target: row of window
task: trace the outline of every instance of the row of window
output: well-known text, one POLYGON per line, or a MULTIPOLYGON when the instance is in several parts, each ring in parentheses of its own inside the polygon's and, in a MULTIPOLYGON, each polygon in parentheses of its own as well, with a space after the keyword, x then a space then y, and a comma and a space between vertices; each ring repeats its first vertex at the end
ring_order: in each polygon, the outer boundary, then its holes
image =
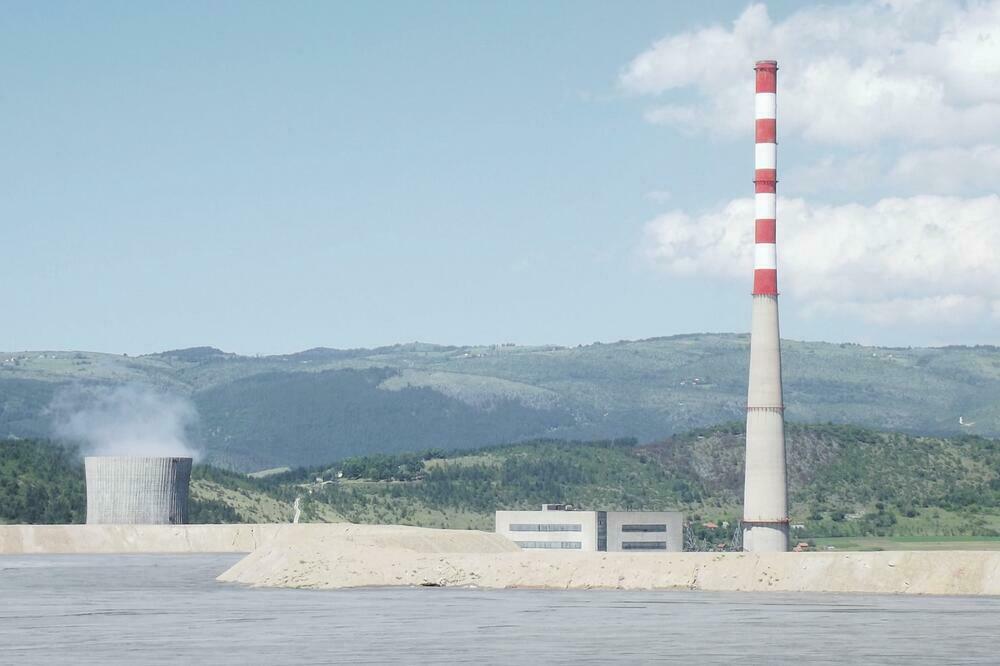
POLYGON ((632 524, 630 525, 622 525, 621 530, 623 532, 649 532, 666 533, 666 524, 632 524))
MULTIPOLYGON (((581 542, 575 541, 515 541, 516 544, 522 548, 547 549, 574 549, 579 550, 582 546, 581 542)), ((632 542, 622 542, 622 550, 667 550, 667 543, 664 541, 634 541, 632 542)))
POLYGON ((581 542, 575 541, 515 541, 516 544, 522 548, 549 549, 581 549, 581 542))
MULTIPOLYGON (((546 524, 511 524, 508 530, 516 532, 562 532, 567 531, 578 532, 582 531, 582 524, 546 524)), ((629 524, 621 526, 621 532, 642 533, 664 533, 668 530, 666 524, 629 524)), ((606 531, 606 525, 603 526, 605 530, 601 530, 602 525, 599 525, 599 532, 606 531)))
POLYGON ((666 550, 667 545, 666 541, 626 541, 622 543, 622 550, 666 550))
POLYGON ((510 524, 509 530, 515 532, 578 532, 582 531, 582 524, 510 524))

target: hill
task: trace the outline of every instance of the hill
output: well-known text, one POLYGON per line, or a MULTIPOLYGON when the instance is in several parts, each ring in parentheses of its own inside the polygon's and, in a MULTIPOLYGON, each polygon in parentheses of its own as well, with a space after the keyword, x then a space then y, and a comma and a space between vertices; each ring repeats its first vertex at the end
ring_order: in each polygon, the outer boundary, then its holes
MULTIPOLYGON (((302 520, 413 524, 419 526, 492 529, 494 509, 534 508, 545 502, 568 502, 579 508, 624 509, 681 508, 692 521, 692 535, 712 544, 727 541, 742 510, 743 429, 736 424, 693 431, 653 445, 640 446, 633 440, 574 442, 547 440, 448 452, 432 451, 351 457, 337 463, 254 478, 207 466, 196 465, 192 490, 192 522, 290 521, 297 498, 302 520)), ((797 537, 995 537, 1000 535, 1000 441, 973 436, 950 438, 924 437, 830 424, 809 426, 793 425, 788 428, 790 510, 797 537)), ((0 495, 0 522, 80 521, 83 515, 82 470, 72 454, 49 442, 0 443, 0 493, 14 487, 20 496, 37 498, 35 506, 0 495)))
MULTIPOLYGON (((284 466, 312 465, 356 455, 435 448, 472 448, 541 438, 586 440, 630 436, 644 443, 711 424, 743 419, 749 339, 744 335, 703 334, 572 347, 455 347, 415 343, 375 349, 339 350, 321 348, 288 355, 249 358, 206 347, 133 357, 81 352, 0 353, 0 436, 47 437, 52 433, 45 410, 59 387, 72 383, 143 383, 191 397, 202 418, 197 440, 210 463, 243 471, 284 466)), ((882 430, 949 436, 964 434, 1000 436, 1000 350, 995 347, 893 349, 841 344, 783 341, 783 357, 788 421, 852 423, 882 430)))
MULTIPOLYGON (((342 476, 340 482, 315 485, 308 504, 325 504, 355 522, 398 522, 429 526, 491 528, 495 508, 533 508, 544 502, 566 502, 581 508, 628 509, 680 508, 697 523, 735 523, 742 511, 744 431, 740 423, 695 431, 652 445, 636 446, 634 441, 572 442, 542 441, 445 454, 434 452, 348 459, 333 468, 309 470, 302 478, 342 476)), ((954 438, 919 437, 839 425, 791 425, 788 430, 790 513, 801 537, 1000 535, 1000 441, 972 436, 954 438)), ((722 539, 725 528, 711 538, 722 539)))
MULTIPOLYGON (((0 524, 64 524, 83 523, 86 519, 86 492, 83 462, 76 449, 45 441, 22 440, 18 441, 0 441, 0 524)), ((246 480, 243 475, 204 466, 196 466, 193 471, 189 503, 189 518, 192 523, 283 522, 290 521, 293 512, 294 491, 287 491, 246 480)))

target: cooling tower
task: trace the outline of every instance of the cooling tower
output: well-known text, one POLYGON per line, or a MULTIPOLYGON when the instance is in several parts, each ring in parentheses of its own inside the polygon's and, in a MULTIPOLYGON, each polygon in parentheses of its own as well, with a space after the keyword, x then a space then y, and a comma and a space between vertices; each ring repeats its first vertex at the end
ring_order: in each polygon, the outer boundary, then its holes
POLYGON ((188 496, 192 459, 184 457, 159 457, 102 456, 85 458, 88 524, 183 524, 188 522, 188 496))
POLYGON ((744 550, 755 552, 788 551, 787 490, 778 308, 776 249, 776 83, 777 62, 768 60, 756 62, 755 133, 755 250, 748 399, 747 408, 745 484, 743 531, 744 550))

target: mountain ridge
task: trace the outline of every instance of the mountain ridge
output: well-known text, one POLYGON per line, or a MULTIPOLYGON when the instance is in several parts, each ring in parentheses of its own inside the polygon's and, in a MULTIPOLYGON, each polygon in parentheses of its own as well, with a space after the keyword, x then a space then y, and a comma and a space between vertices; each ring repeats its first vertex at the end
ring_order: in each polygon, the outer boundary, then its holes
MULTIPOLYGON (((691 429, 741 419, 744 412, 749 338, 746 334, 700 333, 567 347, 551 345, 456 346, 414 342, 366 349, 315 348, 292 354, 257 357, 233 354, 210 347, 197 347, 134 357, 84 352, 0 352, 0 437, 50 437, 45 409, 60 387, 79 382, 90 384, 142 383, 191 398, 202 418, 195 440, 212 463, 239 470, 311 464, 347 456, 428 448, 478 447, 535 438, 590 439, 633 437, 648 443, 691 429)), ((1000 436, 1000 347, 979 345, 929 348, 868 347, 856 344, 783 340, 786 417, 791 421, 848 423, 915 434, 1000 436)))

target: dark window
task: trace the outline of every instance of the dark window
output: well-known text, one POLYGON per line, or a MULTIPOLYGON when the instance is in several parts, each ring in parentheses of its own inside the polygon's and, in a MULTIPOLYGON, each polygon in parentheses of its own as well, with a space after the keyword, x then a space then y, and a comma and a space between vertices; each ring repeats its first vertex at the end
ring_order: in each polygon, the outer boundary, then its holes
POLYGON ((666 550, 667 545, 665 541, 632 541, 630 542, 622 542, 622 550, 666 550))
POLYGON ((597 514, 597 550, 602 552, 607 551, 607 512, 603 511, 599 511, 597 514))
POLYGON ((508 531, 519 532, 579 532, 583 530, 581 524, 511 524, 508 531))
POLYGON ((571 541, 515 541, 515 543, 522 548, 547 549, 581 549, 581 542, 571 541))
POLYGON ((622 525, 621 532, 653 532, 666 533, 666 524, 632 524, 630 525, 622 525))

